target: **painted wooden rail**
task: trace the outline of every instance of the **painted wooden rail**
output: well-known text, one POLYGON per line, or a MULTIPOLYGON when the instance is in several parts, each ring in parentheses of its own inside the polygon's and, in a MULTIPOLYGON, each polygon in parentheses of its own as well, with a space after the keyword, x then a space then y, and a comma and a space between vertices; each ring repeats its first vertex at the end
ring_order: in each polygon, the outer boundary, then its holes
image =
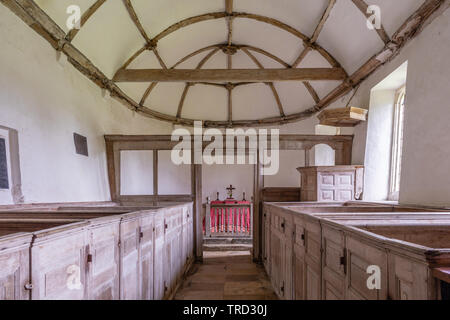
POLYGON ((204 228, 205 237, 252 237, 253 210, 253 204, 250 202, 239 202, 215 201, 206 204, 204 228))
POLYGON ((44 300, 64 299, 119 300, 152 300, 167 299, 171 297, 194 259, 193 208, 191 202, 167 207, 140 210, 136 208, 82 208, 57 210, 0 212, 0 300, 44 300), (27 232, 17 233, 25 226, 27 232))

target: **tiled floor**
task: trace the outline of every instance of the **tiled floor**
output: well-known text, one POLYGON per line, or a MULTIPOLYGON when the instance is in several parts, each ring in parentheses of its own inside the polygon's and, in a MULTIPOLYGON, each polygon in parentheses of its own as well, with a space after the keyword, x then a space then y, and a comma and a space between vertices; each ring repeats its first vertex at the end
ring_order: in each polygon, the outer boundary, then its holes
POLYGON ((266 300, 277 299, 263 267, 252 262, 251 256, 249 251, 236 251, 232 252, 226 251, 224 252, 204 252, 204 260, 203 264, 196 264, 193 268, 191 274, 185 281, 175 297, 176 300, 266 300))

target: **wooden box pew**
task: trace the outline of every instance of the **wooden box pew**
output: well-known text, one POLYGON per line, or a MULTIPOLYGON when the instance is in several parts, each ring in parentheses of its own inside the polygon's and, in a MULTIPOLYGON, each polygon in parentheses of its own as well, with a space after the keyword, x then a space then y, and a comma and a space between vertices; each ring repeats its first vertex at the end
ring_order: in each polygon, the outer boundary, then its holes
POLYGON ((301 203, 267 203, 263 212, 263 223, 264 227, 263 240, 263 262, 267 273, 272 275, 272 259, 276 259, 273 272, 274 276, 272 285, 284 297, 291 297, 291 291, 295 296, 295 289, 289 288, 284 294, 286 283, 291 284, 290 280, 286 278, 290 273, 291 266, 298 269, 298 273, 306 272, 304 276, 299 276, 291 280, 299 287, 310 285, 308 290, 302 289, 297 292, 297 296, 312 299, 319 299, 321 294, 320 290, 313 289, 320 280, 321 264, 321 229, 318 221, 313 217, 304 221, 305 217, 309 214, 318 215, 327 215, 339 213, 353 213, 357 214, 361 212, 379 212, 383 215, 394 211, 394 207, 390 205, 382 206, 348 206, 344 203, 323 203, 303 202, 301 203), (271 214, 269 208, 274 207, 294 211, 287 214, 280 214, 287 211, 274 210, 279 214, 271 214), (299 262, 306 259, 308 265, 299 262), (279 273, 279 268, 284 269, 284 273, 279 273), (295 210, 300 215, 292 215, 295 210), (293 264, 288 260, 293 258, 293 264))
MULTIPOLYGON (((193 259, 193 236, 192 203, 172 207, 138 211, 126 214, 82 213, 82 219, 71 219, 81 215, 77 212, 46 212, 0 213, 0 229, 11 236, 1 237, 2 242, 13 247, 17 230, 26 228, 34 234, 19 234, 29 239, 25 252, 31 252, 31 258, 22 258, 29 261, 25 270, 31 270, 33 282, 30 286, 30 290, 19 296, 23 298, 31 292, 31 299, 159 299, 171 297, 193 259)), ((0 271, 0 285, 4 284, 9 286, 4 279, 12 280, 10 274, 4 276, 0 271)), ((0 253, 0 269, 3 270, 2 259, 4 251, 0 253)))
MULTIPOLYGON (((347 299, 394 299, 398 300, 437 299, 441 297, 440 287, 437 280, 433 276, 434 268, 450 267, 450 221, 446 220, 427 222, 423 224, 413 221, 394 222, 390 225, 378 222, 369 222, 362 226, 355 226, 347 225, 343 227, 340 223, 330 220, 323 220, 323 233, 332 232, 341 234, 344 239, 343 251, 344 289, 340 298, 347 299), (381 271, 381 290, 369 290, 366 284, 368 276, 366 272, 367 267, 373 265, 379 266, 381 271)), ((326 251, 323 258, 326 259, 326 251)), ((325 294, 324 299, 329 297, 325 294)))
MULTIPOLYGON (((297 231, 294 241, 294 299, 328 299, 332 300, 341 299, 356 299, 362 297, 366 299, 387 299, 387 252, 378 245, 368 246, 350 237, 346 237, 340 228, 341 224, 354 226, 371 231, 377 228, 386 232, 385 236, 393 236, 399 231, 396 226, 412 226, 417 230, 431 230, 426 239, 432 234, 439 240, 441 232, 449 237, 450 215, 446 214, 436 214, 432 217, 413 213, 393 214, 388 212, 380 213, 324 214, 305 215, 301 218, 295 218, 297 231), (368 290, 366 282, 368 277, 366 270, 369 265, 376 265, 381 268, 382 278, 382 290, 368 290), (333 228, 326 224, 327 219, 339 223, 339 228, 333 228), (356 286, 357 290, 353 290, 351 285, 356 286)), ((408 241, 417 240, 399 233, 395 238, 408 241)))
POLYGON ((30 247, 32 239, 32 233, 17 233, 9 236, 0 236, 0 300, 28 300, 30 297, 30 291, 26 289, 30 283, 30 247))

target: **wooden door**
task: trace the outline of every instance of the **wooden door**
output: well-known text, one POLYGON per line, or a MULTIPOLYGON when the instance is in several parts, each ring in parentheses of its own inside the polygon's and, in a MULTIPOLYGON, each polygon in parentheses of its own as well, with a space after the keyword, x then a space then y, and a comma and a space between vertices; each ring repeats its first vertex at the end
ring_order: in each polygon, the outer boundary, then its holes
POLYGON ((87 223, 81 223, 68 226, 64 226, 38 232, 35 233, 35 240, 31 249, 31 265, 33 286, 32 295, 32 300, 83 300, 87 298, 86 278, 87 256, 87 252, 89 244, 88 238, 87 223))
POLYGON ((164 254, 165 286, 165 294, 166 296, 170 295, 173 291, 181 274, 181 268, 184 264, 181 258, 182 248, 181 242, 182 240, 182 211, 178 208, 174 208, 166 212, 165 219, 165 231, 164 254))
POLYGON ((153 259, 154 259, 153 292, 153 298, 156 300, 160 300, 164 298, 165 290, 165 269, 166 267, 164 262, 165 258, 164 251, 165 235, 165 231, 164 216, 159 211, 154 218, 154 255, 153 259))
POLYGON ((301 217, 295 217, 294 222, 293 259, 293 300, 306 300, 305 275, 305 231, 304 222, 301 217))
POLYGON ((304 266, 304 296, 306 300, 320 300, 322 297, 322 285, 321 281, 322 277, 321 236, 321 226, 316 220, 305 219, 304 226, 304 266))
POLYGON ((120 300, 136 300, 140 299, 139 258, 139 225, 140 221, 139 216, 133 214, 123 217, 120 226, 120 300))
POLYGON ((292 231, 292 223, 289 215, 283 215, 271 212, 271 220, 270 259, 272 283, 275 291, 281 299, 292 299, 292 239, 291 235, 292 231))
POLYGON ((154 283, 153 285, 154 270, 154 213, 149 212, 142 215, 139 222, 139 258, 140 268, 139 272, 140 284, 140 298, 143 300, 153 300, 154 296, 154 283))
POLYGON ((323 249, 322 258, 322 300, 344 300, 344 291, 346 271, 347 261, 344 238, 343 232, 326 225, 322 225, 322 245, 323 249))
POLYGON ((30 292, 24 287, 30 283, 30 257, 29 255, 32 236, 31 234, 18 234, 2 238, 4 239, 0 241, 0 246, 2 250, 0 253, 0 277, 0 300, 30 300, 30 292))
POLYGON ((101 218, 103 219, 94 220, 88 231, 89 235, 88 258, 88 298, 92 300, 118 300, 120 297, 119 285, 120 281, 120 265, 119 261, 120 255, 119 243, 120 237, 120 218, 101 218))
POLYGON ((388 281, 387 254, 386 250, 377 247, 364 241, 355 238, 351 236, 346 236, 347 260, 348 265, 346 278, 345 293, 345 298, 349 300, 386 300, 388 293, 388 281), (379 268, 380 274, 380 289, 369 288, 368 283, 367 284, 370 275, 367 271, 369 266, 374 266, 379 268))

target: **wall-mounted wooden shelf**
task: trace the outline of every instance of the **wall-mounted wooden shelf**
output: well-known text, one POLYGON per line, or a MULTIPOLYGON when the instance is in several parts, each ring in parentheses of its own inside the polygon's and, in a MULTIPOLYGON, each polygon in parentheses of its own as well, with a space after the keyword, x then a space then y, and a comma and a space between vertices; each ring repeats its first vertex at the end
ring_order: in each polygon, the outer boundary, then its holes
POLYGON ((361 122, 367 120, 367 116, 368 110, 359 108, 351 107, 346 107, 348 108, 343 108, 326 110, 319 114, 318 117, 320 121, 320 124, 325 125, 337 127, 351 127, 355 126, 361 122))

